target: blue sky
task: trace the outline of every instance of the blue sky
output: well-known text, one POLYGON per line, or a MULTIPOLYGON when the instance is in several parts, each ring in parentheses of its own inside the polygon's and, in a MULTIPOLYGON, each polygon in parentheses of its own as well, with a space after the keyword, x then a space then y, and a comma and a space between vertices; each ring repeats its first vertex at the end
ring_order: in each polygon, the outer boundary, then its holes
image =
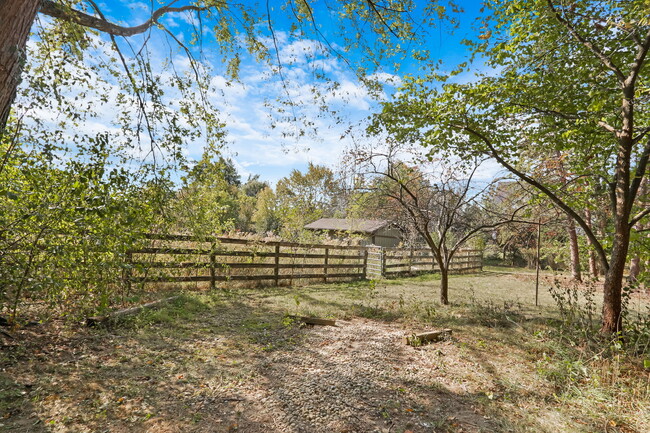
MULTIPOLYGON (((272 11, 278 52, 273 54, 281 59, 285 81, 280 80, 268 64, 259 63, 248 57, 242 57, 240 80, 233 82, 226 77, 223 57, 219 56, 210 21, 205 20, 201 54, 209 62, 212 69, 210 100, 218 109, 228 132, 223 154, 232 158, 244 179, 250 174, 259 174, 262 179, 272 183, 289 174, 292 169, 304 170, 309 162, 336 168, 344 151, 353 141, 362 139, 361 121, 378 110, 378 100, 372 97, 356 78, 353 70, 363 61, 359 52, 351 51, 345 55, 348 63, 321 53, 322 45, 314 39, 292 39, 289 30, 289 23, 279 9, 272 11), (304 135, 296 134, 300 127, 285 120, 278 110, 283 104, 276 102, 288 97, 297 105, 293 114, 312 125, 304 135), (336 93, 326 93, 324 84, 314 77, 314 68, 340 83, 336 93), (328 111, 337 111, 338 119, 323 112, 321 102, 326 103, 328 111), (323 92, 321 100, 314 100, 312 92, 315 88, 323 92)), ((458 16, 460 27, 450 34, 445 23, 425 30, 428 34, 423 47, 429 50, 432 56, 443 61, 442 69, 450 69, 467 58, 467 51, 460 41, 466 37, 472 37, 475 19, 479 12, 480 1, 458 1, 466 12, 458 16)), ((159 2, 115 0, 98 3, 109 20, 129 25, 141 24, 150 15, 152 5, 159 2)), ((386 86, 379 99, 390 98, 403 73, 417 73, 420 64, 404 59, 398 72, 387 66, 376 75, 386 86)), ((197 17, 189 13, 167 15, 161 22, 182 41, 189 41, 197 17)), ((154 68, 156 62, 162 63, 170 53, 161 31, 153 31, 148 43, 154 68)), ((342 42, 334 36, 333 21, 326 14, 331 12, 320 10, 316 16, 320 29, 334 48, 341 49, 342 42)), ((85 128, 92 131, 110 127, 111 120, 108 114, 92 120, 85 128)), ((190 143, 185 152, 191 158, 199 159, 205 143, 198 140, 190 143)), ((177 67, 188 67, 182 53, 177 51, 172 54, 177 67)), ((187 0, 177 0, 175 7, 187 4, 187 0)), ((135 37, 131 43, 137 46, 139 37, 135 37)), ((418 2, 418 8, 424 7, 425 2, 418 2)))

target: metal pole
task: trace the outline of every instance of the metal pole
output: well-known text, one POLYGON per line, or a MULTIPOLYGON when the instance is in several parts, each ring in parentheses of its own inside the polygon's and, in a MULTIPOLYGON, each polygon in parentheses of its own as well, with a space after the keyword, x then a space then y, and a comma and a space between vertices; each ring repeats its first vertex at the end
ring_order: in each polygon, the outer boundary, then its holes
POLYGON ((536 276, 535 299, 535 306, 538 306, 539 285, 540 263, 540 250, 541 228, 541 218, 539 218, 538 226, 537 241, 537 253, 536 276))

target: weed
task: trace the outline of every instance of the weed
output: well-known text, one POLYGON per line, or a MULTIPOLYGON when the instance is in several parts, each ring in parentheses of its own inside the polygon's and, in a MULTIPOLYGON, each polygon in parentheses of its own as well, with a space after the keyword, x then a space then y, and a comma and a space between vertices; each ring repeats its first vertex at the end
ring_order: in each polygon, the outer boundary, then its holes
POLYGON ((407 342, 410 346, 417 347, 421 347, 423 344, 422 340, 414 334, 411 334, 413 335, 407 337, 407 342))
POLYGON ((491 300, 481 302, 473 298, 470 307, 470 313, 474 321, 483 326, 494 328, 507 328, 519 324, 514 320, 519 317, 523 307, 520 303, 512 301, 504 300, 502 304, 496 303, 491 300))

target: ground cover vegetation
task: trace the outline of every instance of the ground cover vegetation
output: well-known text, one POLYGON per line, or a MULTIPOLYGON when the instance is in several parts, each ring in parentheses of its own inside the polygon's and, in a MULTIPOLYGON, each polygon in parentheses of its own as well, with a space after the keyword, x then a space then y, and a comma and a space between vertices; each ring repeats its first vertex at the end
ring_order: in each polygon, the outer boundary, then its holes
MULTIPOLYGON (((648 371, 642 367, 648 343, 648 334, 629 345, 604 345, 593 337, 598 327, 599 300, 591 290, 562 285, 571 278, 544 273, 539 307, 534 306, 534 276, 501 267, 478 275, 450 277, 451 305, 445 306, 430 298, 430 287, 440 285, 437 275, 407 279, 307 286, 299 288, 242 289, 212 292, 182 292, 175 302, 104 329, 71 330, 54 321, 43 327, 28 327, 16 332, 27 344, 8 344, 0 354, 2 389, 0 429, 11 431, 298 431, 345 431, 542 432, 645 432, 650 425, 647 408, 650 399, 648 371), (452 339, 418 347, 406 346, 403 338, 413 332, 451 327, 452 339), (311 315, 337 320, 337 327, 303 327, 290 316, 311 315)), ((648 296, 630 295, 625 311, 631 316, 648 307, 648 296)), ((648 327, 648 322, 633 322, 648 327)))

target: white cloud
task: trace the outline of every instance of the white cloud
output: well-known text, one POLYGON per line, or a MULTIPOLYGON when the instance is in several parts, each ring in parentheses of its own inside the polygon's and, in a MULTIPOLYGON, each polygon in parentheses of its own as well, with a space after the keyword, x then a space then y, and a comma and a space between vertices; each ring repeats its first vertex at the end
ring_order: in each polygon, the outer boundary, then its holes
MULTIPOLYGON (((227 126, 229 151, 243 175, 261 174, 263 180, 277 181, 295 168, 304 170, 309 162, 331 166, 337 165, 344 149, 350 145, 350 137, 343 138, 349 125, 365 117, 376 107, 376 103, 346 64, 334 57, 325 54, 319 41, 294 40, 286 32, 276 32, 284 81, 276 74, 278 68, 244 58, 241 66, 239 82, 225 78, 223 62, 213 61, 214 71, 207 96, 227 126), (315 78, 315 73, 327 74, 338 82, 337 86, 315 78), (324 103, 327 110, 336 111, 340 118, 336 119, 323 111, 324 103), (287 97, 294 106, 287 105, 287 97), (291 120, 295 116, 300 122, 291 120)), ((91 135, 105 131, 117 136, 122 132, 115 124, 117 114, 122 110, 136 112, 136 101, 129 108, 114 103, 120 90, 114 77, 102 77, 108 80, 101 93, 108 96, 109 103, 97 105, 97 116, 88 119, 78 128, 78 132, 91 135)), ((166 102, 170 108, 178 108, 181 96, 179 89, 165 85, 173 73, 163 60, 170 49, 163 35, 151 37, 149 44, 149 55, 156 74, 160 75, 166 102)), ((96 65, 114 55, 104 38, 92 35, 97 47, 87 60, 96 65)), ((180 75, 192 72, 189 60, 183 55, 173 55, 173 69, 180 75)), ((143 2, 128 2, 129 7, 141 12, 132 17, 132 22, 139 23, 150 13, 150 5, 143 2)), ((165 18, 165 24, 177 32, 193 17, 181 14, 165 18)), ((197 159, 201 157, 205 140, 199 139, 187 144, 184 154, 197 159)), ((144 133, 141 150, 136 146, 130 151, 134 157, 151 159, 149 138, 144 133)), ((377 73, 370 78, 394 87, 400 78, 387 73, 377 73)), ((52 118, 47 121, 53 126, 57 119, 52 118)), ((136 51, 139 47, 137 41, 132 43, 136 51)), ((71 89, 71 95, 83 89, 71 89)), ((207 58, 215 54, 207 51, 207 58)))

